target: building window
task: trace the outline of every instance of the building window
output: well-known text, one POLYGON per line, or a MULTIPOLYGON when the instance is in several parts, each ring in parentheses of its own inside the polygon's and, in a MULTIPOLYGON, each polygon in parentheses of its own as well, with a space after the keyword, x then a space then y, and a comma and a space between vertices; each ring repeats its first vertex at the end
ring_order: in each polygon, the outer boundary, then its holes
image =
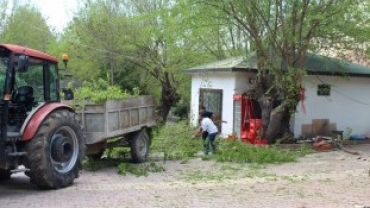
POLYGON ((331 88, 332 87, 328 84, 319 84, 317 90, 317 95, 320 96, 330 96, 331 88))

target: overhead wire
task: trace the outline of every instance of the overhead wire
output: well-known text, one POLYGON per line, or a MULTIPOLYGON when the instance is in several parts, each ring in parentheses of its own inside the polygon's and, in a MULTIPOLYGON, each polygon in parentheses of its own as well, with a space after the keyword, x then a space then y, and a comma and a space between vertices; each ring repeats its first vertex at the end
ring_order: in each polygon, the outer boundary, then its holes
MULTIPOLYGON (((352 101, 363 105, 367 105, 370 106, 370 103, 369 103, 362 101, 356 99, 351 97, 350 96, 345 94, 334 88, 332 88, 330 89, 337 93, 348 99, 352 101)), ((314 77, 318 78, 316 79, 320 81, 319 82, 323 84, 328 84, 326 83, 317 75, 314 77)))

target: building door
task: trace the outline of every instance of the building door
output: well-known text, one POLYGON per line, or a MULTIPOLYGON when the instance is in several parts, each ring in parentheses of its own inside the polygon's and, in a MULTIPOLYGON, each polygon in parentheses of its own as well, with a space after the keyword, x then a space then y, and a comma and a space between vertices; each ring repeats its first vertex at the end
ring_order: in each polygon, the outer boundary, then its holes
POLYGON ((221 132, 222 110, 222 99, 223 91, 220 89, 205 89, 201 88, 200 90, 199 105, 200 103, 199 109, 203 106, 205 107, 207 111, 213 112, 216 116, 215 121, 214 121, 217 126, 219 130, 219 132, 221 132))

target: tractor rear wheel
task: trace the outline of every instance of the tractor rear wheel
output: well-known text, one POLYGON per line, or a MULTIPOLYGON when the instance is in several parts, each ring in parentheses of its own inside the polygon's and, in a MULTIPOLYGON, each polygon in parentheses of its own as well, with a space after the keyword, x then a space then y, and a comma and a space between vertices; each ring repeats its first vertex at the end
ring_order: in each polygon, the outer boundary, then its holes
POLYGON ((5 180, 10 179, 11 175, 12 174, 10 170, 4 169, 0 169, 0 181, 4 181, 5 180))
POLYGON ((84 137, 81 127, 75 117, 75 113, 65 110, 58 110, 48 115, 39 127, 37 132, 34 137, 26 144, 27 156, 27 163, 30 169, 29 174, 32 183, 40 188, 47 189, 56 189, 65 187, 73 183, 74 179, 77 178, 82 167, 82 161, 84 157, 85 144, 84 137))

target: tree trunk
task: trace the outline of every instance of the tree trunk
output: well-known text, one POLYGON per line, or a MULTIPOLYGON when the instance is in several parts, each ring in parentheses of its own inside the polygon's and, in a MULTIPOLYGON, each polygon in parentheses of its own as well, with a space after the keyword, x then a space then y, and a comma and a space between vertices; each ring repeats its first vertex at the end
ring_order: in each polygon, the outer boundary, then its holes
POLYGON ((264 127, 266 128, 264 136, 267 140, 269 144, 273 144, 275 143, 278 136, 282 136, 285 133, 286 129, 289 129, 289 122, 290 121, 286 122, 287 115, 289 118, 289 112, 287 108, 287 103, 283 102, 272 110, 269 117, 269 122, 268 126, 264 127), (288 125, 288 127, 285 126, 288 125))
POLYGON ((290 133, 290 127, 289 129, 290 121, 290 115, 288 107, 288 102, 284 101, 283 96, 275 89, 271 89, 271 85, 272 87, 274 82, 272 76, 267 75, 263 76, 256 76, 256 80, 251 84, 250 89, 248 93, 258 100, 260 104, 262 112, 262 133, 261 138, 267 139, 269 144, 274 144, 279 137, 283 137, 286 133, 290 133), (268 95, 265 91, 269 91, 268 95))
POLYGON ((175 106, 180 99, 182 97, 176 92, 176 88, 175 88, 172 86, 170 81, 168 72, 165 72, 164 74, 164 78, 162 82, 161 102, 161 104, 159 112, 159 116, 160 116, 162 120, 161 122, 166 123, 168 115, 170 111, 171 107, 175 106))

